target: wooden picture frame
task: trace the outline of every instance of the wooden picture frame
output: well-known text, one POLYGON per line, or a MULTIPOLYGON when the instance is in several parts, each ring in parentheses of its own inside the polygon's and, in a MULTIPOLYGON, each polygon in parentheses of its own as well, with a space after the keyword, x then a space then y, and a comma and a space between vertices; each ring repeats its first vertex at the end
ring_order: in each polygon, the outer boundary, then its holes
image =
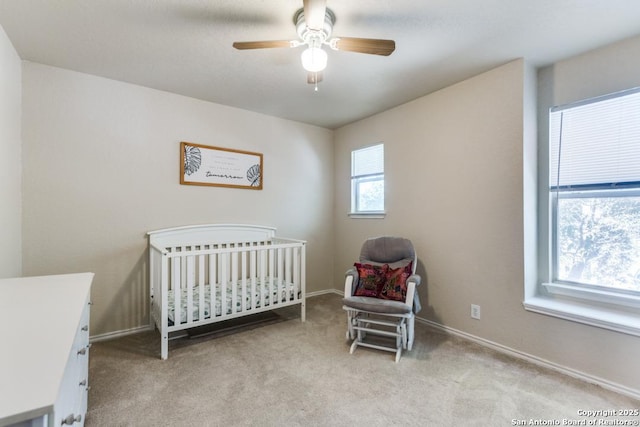
POLYGON ((191 185, 214 186, 260 190, 263 188, 263 154, 253 152, 217 147, 188 142, 180 142, 180 185, 191 185))

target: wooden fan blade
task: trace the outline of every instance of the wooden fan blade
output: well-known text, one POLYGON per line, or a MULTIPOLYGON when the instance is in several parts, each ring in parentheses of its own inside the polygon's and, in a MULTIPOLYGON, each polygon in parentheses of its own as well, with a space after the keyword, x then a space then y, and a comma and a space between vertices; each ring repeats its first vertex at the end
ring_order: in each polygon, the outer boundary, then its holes
POLYGON ((335 43, 336 49, 346 51, 357 52, 361 53, 388 56, 395 50, 395 41, 391 40, 361 38, 339 37, 335 43))
POLYGON ((326 0, 304 0, 304 16, 307 27, 313 30, 322 30, 324 26, 325 17, 326 9, 326 0))
POLYGON ((307 83, 310 84, 316 84, 322 81, 323 79, 323 73, 321 72, 309 72, 307 75, 307 83))
POLYGON ((281 48, 292 47, 291 42, 286 40, 281 40, 277 41, 260 41, 238 42, 234 42, 233 47, 240 50, 251 49, 274 48, 281 48))

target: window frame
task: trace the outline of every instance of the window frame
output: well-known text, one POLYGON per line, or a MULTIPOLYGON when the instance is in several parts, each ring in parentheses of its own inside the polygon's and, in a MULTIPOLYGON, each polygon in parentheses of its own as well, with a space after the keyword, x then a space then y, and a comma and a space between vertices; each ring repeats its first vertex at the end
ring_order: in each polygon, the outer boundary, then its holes
POLYGON ((625 197, 640 195, 640 188, 627 189, 604 188, 576 191, 572 193, 553 190, 554 184, 549 182, 549 170, 552 166, 550 161, 551 147, 550 128, 551 124, 550 113, 555 109, 565 109, 612 98, 640 92, 640 87, 547 109, 547 117, 541 121, 546 127, 546 147, 540 150, 541 156, 546 154, 547 159, 539 163, 538 173, 547 178, 539 180, 539 184, 543 187, 539 193, 541 199, 539 214, 544 216, 538 223, 540 227, 539 234, 538 272, 539 276, 535 289, 525 290, 524 306, 526 310, 640 337, 640 293, 595 285, 578 284, 557 279, 557 232, 557 208, 558 198, 591 197, 596 194, 625 197))
POLYGON ((352 218, 384 218, 386 214, 385 207, 385 193, 384 154, 384 143, 380 142, 351 150, 351 169, 350 178, 351 184, 350 189, 351 199, 349 216, 352 218), (382 171, 380 172, 358 175, 354 175, 355 157, 357 152, 364 150, 370 149, 381 145, 382 149, 382 171), (383 206, 383 210, 363 210, 358 206, 359 202, 359 184, 380 181, 381 181, 383 186, 382 202, 383 206))

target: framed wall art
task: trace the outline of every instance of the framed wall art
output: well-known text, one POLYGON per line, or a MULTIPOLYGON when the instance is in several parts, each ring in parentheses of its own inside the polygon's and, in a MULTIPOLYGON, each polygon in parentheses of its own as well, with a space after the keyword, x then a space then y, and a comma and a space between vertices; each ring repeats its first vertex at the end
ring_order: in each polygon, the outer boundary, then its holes
POLYGON ((261 190, 263 185, 263 155, 259 153, 209 146, 187 142, 180 142, 180 183, 184 185, 194 185, 215 186, 261 190))

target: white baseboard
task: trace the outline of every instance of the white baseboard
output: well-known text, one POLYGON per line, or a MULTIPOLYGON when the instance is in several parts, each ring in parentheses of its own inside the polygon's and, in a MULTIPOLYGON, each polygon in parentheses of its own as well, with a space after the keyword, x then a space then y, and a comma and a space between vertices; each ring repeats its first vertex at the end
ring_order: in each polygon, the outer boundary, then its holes
POLYGON ((333 289, 329 289, 325 290, 317 291, 306 293, 306 297, 308 298, 327 294, 336 293, 337 291, 333 289))
POLYGON ((144 325, 138 327, 117 331, 96 335, 90 337, 90 342, 97 342, 110 340, 130 335, 148 331, 153 329, 155 327, 152 325, 144 325))
POLYGON ((548 368, 552 370, 589 383, 597 385, 601 387, 635 399, 640 399, 640 390, 635 389, 612 382, 599 377, 593 376, 566 366, 560 365, 533 355, 523 352, 514 349, 456 329, 448 327, 432 321, 416 316, 417 321, 428 326, 479 344, 499 352, 516 358, 521 359, 542 367, 548 368))

